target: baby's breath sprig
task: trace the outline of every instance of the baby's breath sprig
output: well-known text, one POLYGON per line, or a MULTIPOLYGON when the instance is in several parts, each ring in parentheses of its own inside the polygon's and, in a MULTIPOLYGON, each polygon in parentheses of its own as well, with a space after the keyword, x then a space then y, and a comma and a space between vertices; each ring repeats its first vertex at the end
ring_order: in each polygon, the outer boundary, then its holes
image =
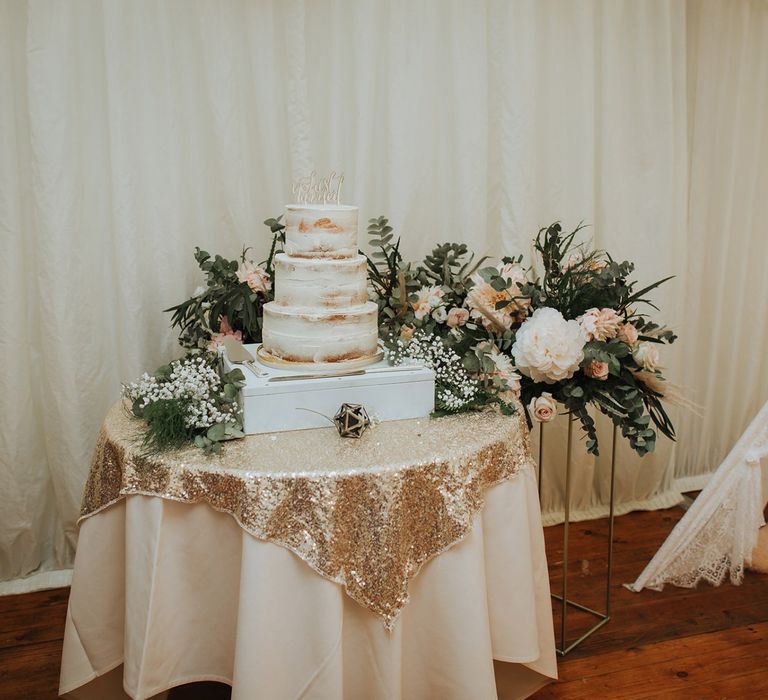
POLYGON ((186 442, 194 440, 197 445, 210 452, 219 451, 221 441, 243 436, 240 408, 236 400, 238 390, 244 384, 244 377, 239 368, 222 375, 218 370, 218 359, 211 355, 195 355, 174 361, 160 368, 152 375, 145 373, 135 382, 123 385, 122 395, 131 402, 133 414, 146 420, 148 425, 144 440, 146 446, 155 451, 182 446, 186 442))
POLYGON ((423 333, 416 333, 410 341, 397 340, 390 352, 390 362, 395 365, 402 365, 407 358, 419 360, 435 372, 435 404, 437 413, 455 413, 473 407, 480 391, 480 383, 470 375, 463 365, 460 357, 442 341, 439 336, 423 333))

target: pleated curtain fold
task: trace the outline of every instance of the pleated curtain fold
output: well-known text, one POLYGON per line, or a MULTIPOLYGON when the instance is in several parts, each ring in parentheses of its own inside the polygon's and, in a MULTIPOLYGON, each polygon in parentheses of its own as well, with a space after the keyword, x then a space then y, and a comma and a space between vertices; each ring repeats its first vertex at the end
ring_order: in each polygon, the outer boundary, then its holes
MULTIPOLYGON (((312 170, 345 170, 345 200, 359 205, 362 220, 385 213, 401 236, 406 258, 422 257, 437 241, 465 241, 481 255, 527 255, 537 230, 557 219, 570 228, 587 221, 584 236, 617 258, 636 260, 640 282, 675 275, 655 296, 663 319, 682 336, 663 358, 669 374, 702 408, 700 415, 675 410, 679 442, 659 441, 658 453, 639 461, 622 445, 617 480, 618 509, 667 506, 679 500, 678 476, 697 484, 716 466, 768 395, 766 300, 768 247, 768 4, 762 0, 541 2, 534 0, 471 2, 301 2, 64 2, 0 0, 0 582, 0 593, 65 583, 73 558, 80 496, 100 422, 124 383, 179 353, 164 309, 186 298, 201 281, 192 254, 195 245, 234 258, 247 244, 263 255, 269 242, 263 219, 281 214, 293 178, 312 170)), ((577 455, 573 509, 580 518, 605 512, 610 431, 605 428, 603 457, 577 455)), ((549 425, 542 506, 550 522, 562 512, 562 425, 549 425)))

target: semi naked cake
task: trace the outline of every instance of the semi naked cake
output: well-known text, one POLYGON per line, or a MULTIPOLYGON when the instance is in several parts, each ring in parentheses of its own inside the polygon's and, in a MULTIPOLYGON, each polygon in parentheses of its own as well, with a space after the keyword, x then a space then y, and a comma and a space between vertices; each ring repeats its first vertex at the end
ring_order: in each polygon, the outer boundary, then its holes
POLYGON ((264 306, 262 349, 273 357, 295 363, 334 363, 373 357, 377 354, 378 332, 377 305, 368 301, 366 258, 358 253, 357 207, 331 204, 304 204, 286 206, 285 252, 275 255, 275 299, 264 306))

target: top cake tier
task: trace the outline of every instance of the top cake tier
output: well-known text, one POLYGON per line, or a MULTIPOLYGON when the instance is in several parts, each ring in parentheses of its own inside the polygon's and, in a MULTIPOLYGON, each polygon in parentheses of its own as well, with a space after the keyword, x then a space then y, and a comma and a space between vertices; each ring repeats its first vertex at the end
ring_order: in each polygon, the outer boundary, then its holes
POLYGON ((286 242, 284 248, 285 252, 292 257, 338 259, 354 257, 358 254, 358 207, 352 206, 329 204, 298 204, 286 206, 286 242))

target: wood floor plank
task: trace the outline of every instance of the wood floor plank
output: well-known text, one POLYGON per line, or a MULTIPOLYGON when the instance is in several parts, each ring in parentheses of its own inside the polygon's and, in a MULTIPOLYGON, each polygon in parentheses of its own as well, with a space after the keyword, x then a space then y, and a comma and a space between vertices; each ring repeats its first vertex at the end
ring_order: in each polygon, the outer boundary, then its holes
MULTIPOLYGON (((680 591, 671 589, 662 593, 648 592, 637 594, 626 591, 626 595, 638 599, 630 604, 624 603, 619 595, 613 596, 613 619, 576 650, 571 658, 598 653, 617 647, 626 648, 671 638, 676 638, 753 624, 768 619, 768 584, 763 576, 748 573, 747 578, 752 581, 751 590, 745 586, 737 587, 726 584, 718 589, 704 585, 699 590, 682 595, 680 591)), ((571 598, 579 600, 578 591, 573 591, 571 598)), ((560 610, 556 608, 556 619, 560 610)))
POLYGON ((37 643, 0 649, 0 700, 53 700, 57 698, 58 680, 62 647, 62 638, 37 643))
POLYGON ((726 656, 735 658, 752 655, 756 658, 768 653, 768 622, 753 625, 650 644, 578 659, 566 659, 561 674, 561 681, 569 682, 595 677, 627 672, 656 664, 693 658, 719 659, 726 656))
POLYGON ((61 638, 69 596, 69 587, 50 590, 2 597, 1 602, 0 649, 27 644, 43 642, 61 638))
POLYGON ((537 700, 590 700, 597 697, 607 697, 625 700, 641 700, 648 697, 705 697, 707 692, 715 692, 716 688, 732 693, 748 684, 740 679, 749 677, 749 683, 756 688, 768 683, 768 622, 753 626, 693 636, 682 640, 671 640, 636 648, 608 653, 576 660, 567 659, 559 664, 560 683, 545 689, 535 696, 537 700))
MULTIPOLYGON (((768 697, 768 673, 763 669, 758 669, 749 674, 736 677, 730 676, 704 683, 677 688, 674 696, 675 700, 739 700, 764 698, 768 697)), ((658 700, 659 695, 656 691, 637 700, 658 700)))
MULTIPOLYGON (((637 512, 616 518, 612 596, 613 619, 570 654, 568 658, 578 658, 616 648, 625 648, 676 637, 698 634, 750 624, 768 619, 768 578, 748 571, 743 585, 739 587, 726 584, 716 589, 704 583, 695 589, 681 589, 669 586, 662 592, 646 590, 638 594, 625 589, 622 584, 634 580, 683 514, 682 509, 675 508, 662 511, 637 512)), ((570 537, 569 598, 599 610, 604 610, 604 579, 607 562, 605 549, 608 528, 607 519, 571 524, 570 537), (596 533, 601 534, 602 542, 596 544, 596 533)), ((560 592, 561 571, 553 562, 562 561, 562 526, 545 528, 552 592, 560 592)), ((569 612, 569 640, 577 638, 584 625, 579 626, 578 617, 569 612)), ((559 622, 559 610, 555 607, 555 615, 559 622)))

